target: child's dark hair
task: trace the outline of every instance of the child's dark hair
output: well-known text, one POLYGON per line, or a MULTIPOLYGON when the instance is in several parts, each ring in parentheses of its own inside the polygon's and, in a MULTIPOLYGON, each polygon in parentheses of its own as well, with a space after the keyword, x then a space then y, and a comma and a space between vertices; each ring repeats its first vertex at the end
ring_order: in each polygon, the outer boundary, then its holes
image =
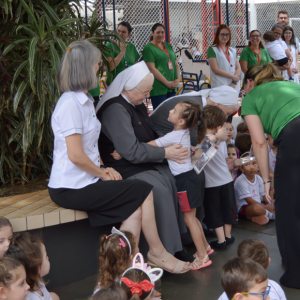
POLYGON ((258 263, 265 269, 267 270, 269 263, 269 253, 268 248, 264 241, 263 241, 259 239, 245 239, 238 245, 238 249, 237 251, 238 257, 245 258, 249 258, 258 263))
POLYGON ((238 123, 237 130, 237 135, 241 134, 242 133, 249 133, 248 127, 246 123, 247 122, 243 122, 239 124, 238 123))
MULTIPOLYGON (((100 270, 99 281, 102 289, 108 286, 113 283, 116 277, 121 278, 122 274, 124 273, 128 266, 128 262, 130 258, 130 252, 129 247, 126 240, 122 236, 117 234, 114 234, 109 236, 103 235, 100 239, 100 254, 99 258, 100 270), (120 243, 121 238, 126 245, 126 247, 122 247, 120 243)), ((126 231, 122 231, 125 235, 130 243, 132 251, 136 248, 134 236, 131 232, 126 231)))
POLYGON ((91 300, 126 300, 128 299, 125 292, 117 283, 114 282, 105 288, 102 288, 89 299, 91 300))
MULTIPOLYGON (((153 34, 157 28, 160 27, 162 27, 165 31, 165 28, 163 24, 159 23, 156 23, 152 26, 151 31, 153 34)), ((150 39, 151 42, 153 40, 153 36, 151 34, 150 39)))
POLYGON ((129 34, 130 33, 132 32, 132 28, 130 24, 127 22, 123 21, 119 23, 118 26, 123 26, 127 28, 129 34))
POLYGON ((12 282, 16 279, 14 275, 16 275, 12 272, 19 267, 22 266, 22 263, 15 259, 8 257, 2 257, 4 258, 0 258, 0 286, 2 286, 8 288, 12 282))
POLYGON ((238 149, 240 153, 240 155, 242 155, 246 152, 249 152, 251 148, 252 143, 251 141, 251 137, 249 133, 242 133, 237 136, 235 141, 235 145, 238 149))
POLYGON ((40 270, 43 260, 41 249, 42 240, 38 237, 27 232, 22 232, 16 234, 13 239, 12 249, 8 249, 6 256, 11 256, 17 259, 20 259, 20 262, 24 265, 26 273, 26 281, 30 287, 30 291, 34 291, 37 288, 40 281, 44 282, 40 275, 40 270))
POLYGON ((0 218, 0 230, 2 227, 6 227, 7 226, 12 228, 12 226, 9 220, 2 216, 0 218))
POLYGON ((219 126, 223 126, 227 119, 225 114, 219 107, 211 105, 208 105, 204 107, 203 111, 204 115, 203 117, 206 121, 207 130, 208 129, 215 129, 219 126))
MULTIPOLYGON (((144 280, 146 280, 150 282, 151 284, 151 280, 145 271, 137 269, 132 269, 128 271, 127 271, 125 275, 121 278, 127 278, 131 280, 132 282, 136 282, 140 283, 144 280)), ((151 293, 152 290, 148 291, 149 292, 143 291, 142 290, 142 295, 140 296, 136 294, 132 294, 130 287, 129 287, 123 282, 122 281, 121 286, 124 290, 126 293, 128 299, 133 300, 143 300, 147 298, 148 298, 151 293)))
POLYGON ((229 299, 232 299, 236 293, 248 292, 254 285, 256 283, 260 283, 267 280, 267 274, 265 269, 259 264, 251 259, 246 259, 237 257, 230 260, 223 266, 221 274, 221 283, 223 288, 229 299))
POLYGON ((206 132, 206 121, 201 117, 202 115, 201 107, 199 104, 192 102, 186 101, 185 101, 178 103, 183 106, 183 110, 181 116, 181 118, 185 120, 186 124, 186 127, 191 131, 195 128, 197 128, 197 143, 201 143, 205 136, 206 132))
POLYGON ((268 41, 272 41, 271 42, 276 40, 275 36, 273 31, 268 31, 263 34, 263 39, 268 41))
POLYGON ((227 149, 231 148, 235 149, 238 159, 239 157, 238 158, 239 155, 238 151, 234 144, 229 143, 228 145, 227 143, 227 149))

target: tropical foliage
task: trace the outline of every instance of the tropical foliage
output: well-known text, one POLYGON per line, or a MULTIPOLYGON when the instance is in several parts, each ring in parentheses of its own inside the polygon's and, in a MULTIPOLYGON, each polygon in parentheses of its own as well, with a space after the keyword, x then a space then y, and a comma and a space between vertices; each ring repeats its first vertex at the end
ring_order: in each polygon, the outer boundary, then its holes
POLYGON ((103 53, 105 49, 104 41, 112 37, 120 38, 118 34, 104 29, 102 23, 98 22, 95 12, 89 23, 85 24, 79 13, 79 1, 57 0, 0 0, 0 181, 13 184, 16 179, 21 178, 26 181, 33 177, 39 171, 50 173, 52 160, 53 138, 51 127, 51 114, 60 95, 55 80, 56 71, 59 65, 61 56, 69 43, 83 36, 87 27, 86 37, 97 45, 103 53))

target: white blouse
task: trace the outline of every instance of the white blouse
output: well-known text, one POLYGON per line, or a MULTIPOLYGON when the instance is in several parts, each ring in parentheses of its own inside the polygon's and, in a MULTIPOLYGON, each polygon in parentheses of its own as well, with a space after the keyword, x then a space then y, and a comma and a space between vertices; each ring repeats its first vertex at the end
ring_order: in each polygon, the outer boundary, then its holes
POLYGON ((54 140, 53 163, 48 186, 51 188, 65 188, 80 189, 99 180, 100 179, 82 170, 70 161, 67 152, 66 137, 75 134, 80 134, 84 153, 89 157, 94 164, 100 167, 100 156, 98 148, 98 140, 101 129, 101 124, 96 116, 95 109, 93 103, 93 98, 88 94, 81 92, 65 92, 59 99, 52 115, 51 124, 54 135, 54 140))

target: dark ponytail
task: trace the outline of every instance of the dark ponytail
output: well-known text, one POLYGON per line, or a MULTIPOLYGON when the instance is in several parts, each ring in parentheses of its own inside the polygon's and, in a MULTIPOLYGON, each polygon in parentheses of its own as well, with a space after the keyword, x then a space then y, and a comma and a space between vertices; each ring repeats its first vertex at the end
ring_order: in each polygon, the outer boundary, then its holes
MULTIPOLYGON (((156 23, 152 26, 151 31, 153 34, 157 28, 160 27, 161 27, 165 30, 164 24, 163 26, 161 23, 156 23)), ((150 43, 153 39, 153 36, 151 34, 150 39, 150 43)))
POLYGON ((182 101, 184 102, 178 103, 184 106, 184 108, 181 115, 181 118, 185 120, 186 124, 186 127, 191 131, 195 128, 197 128, 197 143, 201 143, 205 136, 206 132, 206 122, 202 117, 202 113, 201 106, 198 104, 192 102, 186 101, 182 101))

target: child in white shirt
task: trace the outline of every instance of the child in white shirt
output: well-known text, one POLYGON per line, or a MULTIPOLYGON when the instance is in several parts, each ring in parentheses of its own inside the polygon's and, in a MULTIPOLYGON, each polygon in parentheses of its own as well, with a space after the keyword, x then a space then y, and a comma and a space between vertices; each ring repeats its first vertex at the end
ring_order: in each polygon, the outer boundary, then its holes
MULTIPOLYGON (((231 228, 237 218, 233 182, 229 169, 226 163, 227 151, 226 141, 224 141, 217 144, 218 150, 217 152, 204 168, 205 178, 205 187, 204 204, 206 225, 210 228, 214 228, 218 238, 219 239, 210 243, 211 247, 221 250, 226 250, 226 246, 234 242, 234 238, 231 234, 231 228)), ((207 124, 207 136, 215 134, 223 125, 226 120, 226 117, 223 111, 219 108, 215 106, 206 106, 204 109, 204 118, 207 124)))
POLYGON ((234 185, 239 215, 245 216, 247 218, 260 225, 264 225, 268 223, 270 219, 275 219, 275 212, 274 207, 270 204, 266 205, 262 204, 261 196, 266 203, 268 202, 265 196, 264 188, 264 184, 262 178, 257 174, 258 170, 258 166, 256 163, 255 157, 248 157, 243 158, 244 162, 240 169, 243 174, 237 178, 234 185))
MULTIPOLYGON (((268 31, 263 35, 264 43, 265 41, 265 46, 271 58, 280 66, 287 64, 289 60, 285 52, 282 47, 281 41, 276 39, 273 31, 268 31)), ((294 81, 292 69, 290 66, 288 70, 289 80, 290 81, 294 81)))
MULTIPOLYGON (((239 244, 237 253, 238 257, 246 259, 251 259, 262 266, 266 271, 271 261, 269 257, 269 253, 267 245, 263 241, 259 239, 246 239, 239 244)), ((268 287, 270 285, 269 300, 287 300, 284 292, 280 285, 276 282, 272 280, 268 279, 268 287)), ((229 300, 225 291, 219 298, 218 300, 229 300)))

